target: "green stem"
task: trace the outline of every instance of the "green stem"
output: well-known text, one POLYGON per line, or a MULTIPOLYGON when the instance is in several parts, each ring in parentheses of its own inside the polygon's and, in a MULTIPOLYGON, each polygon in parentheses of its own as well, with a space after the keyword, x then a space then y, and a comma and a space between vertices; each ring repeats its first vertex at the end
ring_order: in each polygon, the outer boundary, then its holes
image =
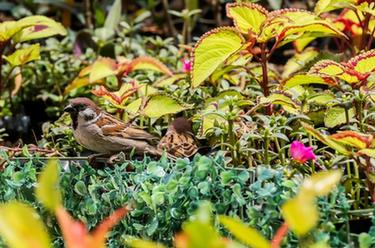
POLYGON ((268 165, 269 163, 269 156, 268 149, 270 142, 268 134, 268 130, 266 128, 264 138, 264 164, 268 165))
POLYGON ((285 164, 284 152, 281 149, 280 144, 278 138, 275 138, 275 142, 276 148, 278 152, 279 156, 282 166, 286 165, 285 164))

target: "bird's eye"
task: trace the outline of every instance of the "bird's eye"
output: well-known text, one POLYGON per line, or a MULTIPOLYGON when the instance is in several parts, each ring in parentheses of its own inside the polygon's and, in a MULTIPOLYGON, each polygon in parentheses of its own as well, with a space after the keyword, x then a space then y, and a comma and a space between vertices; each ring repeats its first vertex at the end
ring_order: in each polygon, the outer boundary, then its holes
POLYGON ((86 107, 84 107, 86 106, 82 104, 78 104, 76 107, 78 111, 81 111, 85 110, 86 107))

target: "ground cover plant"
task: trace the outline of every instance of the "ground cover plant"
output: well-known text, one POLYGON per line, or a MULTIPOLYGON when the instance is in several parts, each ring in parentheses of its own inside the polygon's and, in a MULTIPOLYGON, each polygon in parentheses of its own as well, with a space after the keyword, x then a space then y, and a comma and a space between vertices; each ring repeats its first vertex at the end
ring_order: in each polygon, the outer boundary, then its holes
MULTIPOLYGON (((149 1, 62 1, 58 3, 34 1, 0 4, 4 14, 0 14, 0 217, 0 244, 12 247, 165 247, 371 247, 375 245, 374 203, 375 199, 374 82, 375 60, 374 38, 375 28, 375 2, 362 0, 274 1, 149 1), (78 97, 89 97, 102 109, 128 125, 136 126, 159 140, 171 133, 171 122, 178 117, 185 117, 192 125, 188 132, 199 147, 194 156, 177 158, 165 150, 154 157, 137 153, 136 149, 124 151, 109 159, 92 160, 92 153, 80 145, 72 129, 76 123, 64 109, 70 100, 78 97), (35 223, 36 228, 23 238, 18 238, 26 229, 26 222, 35 223)), ((177 134, 180 127, 172 127, 177 134)))

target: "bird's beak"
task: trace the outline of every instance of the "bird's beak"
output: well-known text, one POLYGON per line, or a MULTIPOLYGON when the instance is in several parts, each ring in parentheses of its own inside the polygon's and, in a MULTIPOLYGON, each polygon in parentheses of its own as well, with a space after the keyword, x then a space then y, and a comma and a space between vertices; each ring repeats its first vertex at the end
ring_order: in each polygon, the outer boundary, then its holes
POLYGON ((65 112, 71 113, 76 111, 75 110, 71 104, 67 105, 64 109, 64 113, 65 112))

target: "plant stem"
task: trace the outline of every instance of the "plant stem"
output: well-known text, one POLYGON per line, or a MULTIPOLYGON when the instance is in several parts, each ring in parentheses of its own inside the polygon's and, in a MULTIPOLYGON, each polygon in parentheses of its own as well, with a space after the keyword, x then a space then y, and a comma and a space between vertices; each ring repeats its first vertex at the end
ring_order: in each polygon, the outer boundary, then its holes
POLYGON ((92 11, 91 0, 84 0, 85 16, 85 24, 87 28, 92 29, 94 26, 92 20, 93 20, 92 15, 92 11))
POLYGON ((279 156, 282 166, 284 166, 285 161, 284 157, 284 153, 281 149, 280 144, 278 138, 275 138, 275 142, 276 148, 278 152, 279 156))
MULTIPOLYGON (((268 58, 266 50, 266 43, 262 43, 260 44, 261 52, 261 57, 260 61, 262 68, 262 78, 261 87, 263 91, 263 95, 267 98, 270 94, 268 82, 268 71, 267 64, 268 58)), ((271 115, 272 113, 272 105, 270 105, 266 107, 266 113, 267 115, 271 115)))
POLYGON ((269 140, 269 135, 268 137, 269 132, 267 128, 265 131, 264 138, 264 164, 267 165, 269 164, 269 156, 268 149, 270 141, 269 140))
POLYGON ((168 0, 162 0, 163 8, 164 12, 167 22, 168 28, 171 33, 173 37, 177 38, 177 32, 174 25, 172 21, 172 19, 168 11, 169 9, 169 5, 168 0))

